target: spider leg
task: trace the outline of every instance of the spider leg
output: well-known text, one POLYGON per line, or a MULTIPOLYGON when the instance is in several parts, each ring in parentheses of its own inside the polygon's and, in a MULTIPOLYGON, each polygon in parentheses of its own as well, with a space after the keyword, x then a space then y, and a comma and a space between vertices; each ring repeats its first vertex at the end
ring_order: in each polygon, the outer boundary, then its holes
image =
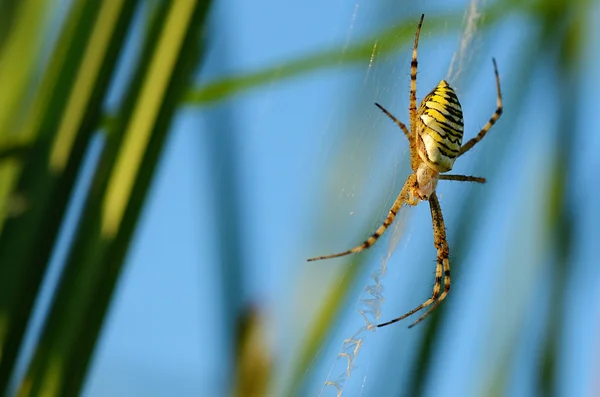
MULTIPOLYGON (((441 209, 436 193, 434 192, 429 200, 434 231, 434 244, 437 250, 437 259, 438 267, 440 266, 440 262, 443 263, 444 289, 440 296, 424 315, 408 327, 411 328, 418 324, 437 308, 442 301, 446 298, 450 290, 451 284, 451 278, 449 258, 449 249, 446 236, 445 226, 441 209)), ((434 286, 434 292, 437 286, 438 293, 439 292, 441 280, 436 277, 436 286, 434 286)))
POLYGON ((397 197, 383 223, 370 237, 361 244, 349 250, 340 253, 310 258, 306 261, 313 261, 339 257, 363 251, 374 245, 377 240, 382 236, 387 229, 393 222, 399 210, 404 203, 414 206, 420 201, 411 194, 411 193, 416 183, 416 176, 412 173, 407 179, 401 191, 397 197))
POLYGON ((501 91, 500 80, 496 62, 497 61, 493 58, 494 71, 496 80, 497 94, 497 108, 493 115, 476 136, 470 140, 465 144, 461 147, 460 151, 457 157, 459 157, 471 149, 477 143, 482 139, 500 117, 503 113, 502 96, 501 91))
POLYGON ((417 77, 417 68, 418 64, 417 59, 417 54, 418 44, 420 32, 424 18, 424 14, 422 14, 416 30, 414 43, 411 64, 410 86, 409 103, 410 131, 416 131, 417 105, 416 95, 417 87, 416 83, 417 77))
POLYGON ((468 176, 462 175, 444 174, 440 174, 439 176, 439 180, 461 181, 462 182, 470 182, 485 183, 486 179, 482 177, 468 176))
POLYGON ((434 244, 437 250, 437 257, 435 277, 435 281, 431 298, 430 298, 420 305, 402 316, 377 326, 382 327, 402 320, 433 304, 427 312, 408 327, 411 328, 418 324, 432 312, 446 297, 450 289, 450 285, 451 281, 450 276, 449 252, 442 213, 435 191, 429 199, 433 227, 434 235, 434 244), (440 295, 440 292, 443 278, 444 284, 444 290, 440 295))
POLYGON ((405 124, 400 121, 381 105, 377 103, 374 104, 381 110, 401 128, 404 132, 406 136, 409 140, 410 142, 410 133, 405 124))

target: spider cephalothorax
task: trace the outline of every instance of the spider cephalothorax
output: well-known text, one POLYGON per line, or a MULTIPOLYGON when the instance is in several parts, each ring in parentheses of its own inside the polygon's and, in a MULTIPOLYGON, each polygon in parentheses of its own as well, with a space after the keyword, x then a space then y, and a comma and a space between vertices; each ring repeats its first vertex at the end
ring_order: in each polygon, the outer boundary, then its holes
POLYGON ((372 246, 393 222, 403 203, 414 207, 421 201, 429 201, 434 234, 434 245, 437 250, 435 281, 431 297, 422 304, 400 317, 379 325, 381 327, 401 320, 431 305, 428 311, 415 321, 410 327, 419 323, 443 301, 449 292, 451 281, 450 274, 449 251, 441 208, 436 193, 438 180, 447 180, 484 183, 485 179, 480 177, 444 174, 452 169, 456 159, 465 153, 481 140, 502 114, 502 100, 499 76, 495 59, 493 61, 497 92, 497 107, 495 112, 478 134, 462 146, 462 142, 464 126, 462 109, 456 93, 444 79, 423 100, 417 110, 416 102, 417 50, 420 31, 424 17, 422 14, 416 31, 411 66, 411 76, 409 104, 410 130, 381 105, 375 104, 403 130, 409 142, 412 173, 406 181, 382 225, 362 244, 344 252, 307 259, 311 261, 339 257, 362 251, 372 246), (445 288, 441 292, 442 281, 445 288))

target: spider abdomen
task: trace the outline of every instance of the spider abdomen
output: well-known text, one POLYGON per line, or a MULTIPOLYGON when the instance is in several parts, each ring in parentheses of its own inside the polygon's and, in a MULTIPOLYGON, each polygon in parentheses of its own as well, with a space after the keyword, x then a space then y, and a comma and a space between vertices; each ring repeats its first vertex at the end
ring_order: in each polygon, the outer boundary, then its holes
POLYGON ((452 169, 454 162, 460 151, 464 129, 462 109, 455 92, 443 79, 421 102, 417 115, 417 128, 419 155, 428 166, 439 172, 446 172, 452 169))

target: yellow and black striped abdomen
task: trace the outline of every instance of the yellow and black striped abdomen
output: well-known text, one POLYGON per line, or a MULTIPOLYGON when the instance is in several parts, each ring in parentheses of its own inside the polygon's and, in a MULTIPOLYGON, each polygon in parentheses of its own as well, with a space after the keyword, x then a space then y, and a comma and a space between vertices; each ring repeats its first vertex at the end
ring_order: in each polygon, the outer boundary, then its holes
POLYGON ((446 172, 451 170, 461 147, 464 128, 462 109, 455 92, 443 79, 431 93, 423 99, 417 113, 417 133, 419 156, 429 166, 439 172, 446 172))

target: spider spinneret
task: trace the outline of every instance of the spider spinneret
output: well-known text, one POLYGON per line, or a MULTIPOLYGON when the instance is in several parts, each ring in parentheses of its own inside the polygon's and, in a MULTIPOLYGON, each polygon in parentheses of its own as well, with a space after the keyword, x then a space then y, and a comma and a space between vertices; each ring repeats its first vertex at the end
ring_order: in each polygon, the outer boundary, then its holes
POLYGON ((378 103, 374 104, 402 129, 409 142, 412 173, 406 181, 382 225, 363 243, 349 250, 335 254, 311 258, 307 261, 312 261, 339 257, 363 251, 372 246, 393 222, 402 205, 416 206, 420 201, 429 201, 434 235, 434 245, 437 251, 435 279, 432 296, 414 309, 399 317, 377 326, 382 327, 402 320, 430 306, 432 306, 408 328, 413 327, 429 315, 445 298, 450 290, 451 280, 450 274, 449 251, 442 212, 436 193, 437 184, 439 180, 485 183, 485 178, 462 175, 444 174, 452 169, 456 159, 468 151, 485 136, 501 115, 503 110, 499 76, 495 59, 493 61, 497 93, 497 107, 492 116, 475 137, 462 146, 464 126, 462 109, 456 93, 444 79, 429 94, 424 97, 418 109, 416 103, 417 52, 419 36, 424 17, 423 13, 416 30, 411 64, 409 104, 410 130, 386 109, 378 103))

